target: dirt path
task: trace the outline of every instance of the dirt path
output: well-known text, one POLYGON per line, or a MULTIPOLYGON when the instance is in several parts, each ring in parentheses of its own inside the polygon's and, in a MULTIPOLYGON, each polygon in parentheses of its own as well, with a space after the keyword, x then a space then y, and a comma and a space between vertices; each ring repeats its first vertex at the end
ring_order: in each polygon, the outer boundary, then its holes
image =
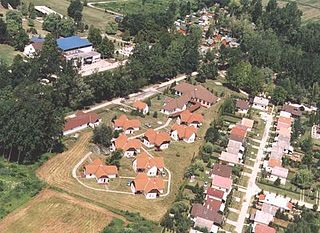
POLYGON ((29 232, 35 233, 48 232, 52 233, 71 232, 99 232, 114 218, 120 218, 124 220, 124 218, 105 209, 86 202, 82 201, 67 194, 54 191, 53 190, 45 189, 38 194, 30 201, 22 207, 11 213, 0 222, 0 232, 12 233, 29 232))

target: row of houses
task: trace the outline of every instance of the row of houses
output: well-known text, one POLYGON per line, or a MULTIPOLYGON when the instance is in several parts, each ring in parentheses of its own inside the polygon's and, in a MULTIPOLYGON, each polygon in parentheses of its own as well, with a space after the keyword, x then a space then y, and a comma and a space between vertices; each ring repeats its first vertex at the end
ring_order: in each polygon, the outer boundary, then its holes
POLYGON ((226 163, 231 166, 234 166, 238 164, 243 164, 243 157, 245 150, 245 140, 248 132, 252 130, 254 123, 254 121, 250 119, 246 118, 242 118, 242 120, 232 128, 230 132, 228 144, 226 150, 227 151, 222 151, 219 157, 220 160, 226 163))
POLYGON ((243 154, 245 149, 244 145, 247 132, 252 130, 254 121, 246 118, 243 118, 239 123, 232 128, 229 137, 229 141, 226 150, 221 153, 219 159, 222 163, 221 164, 215 163, 209 174, 211 179, 211 186, 205 190, 205 201, 203 205, 199 204, 193 204, 191 211, 191 218, 194 222, 194 227, 206 228, 210 232, 218 232, 224 221, 223 212, 225 208, 225 202, 232 189, 233 182, 232 177, 232 167, 238 164, 242 164, 243 154))
POLYGON ((271 222, 273 222, 277 212, 278 211, 291 213, 293 209, 293 204, 290 199, 280 195, 267 192, 269 193, 261 193, 257 194, 255 202, 256 202, 256 209, 250 216, 250 220, 253 224, 253 232, 258 233, 276 233, 276 229, 269 226, 271 222))
MULTIPOLYGON (((204 204, 193 204, 190 215, 191 220, 194 222, 194 227, 205 228, 210 232, 218 232, 223 223, 225 219, 223 215, 225 208, 225 204, 227 197, 231 192, 233 183, 232 178, 232 167, 228 165, 222 164, 214 164, 210 172, 210 178, 212 179, 211 186, 205 190, 205 199, 204 204)), ((192 228, 190 232, 194 231, 192 228)))
POLYGON ((291 127, 293 122, 293 118, 291 117, 291 113, 285 111, 281 111, 277 119, 276 127, 275 128, 276 136, 273 143, 272 142, 272 147, 267 150, 270 152, 269 160, 264 161, 263 167, 268 173, 268 179, 274 182, 278 179, 280 179, 280 183, 285 185, 289 170, 283 167, 282 166, 282 158, 284 154, 291 156, 293 152, 293 148, 290 143, 292 130, 291 131, 291 127))

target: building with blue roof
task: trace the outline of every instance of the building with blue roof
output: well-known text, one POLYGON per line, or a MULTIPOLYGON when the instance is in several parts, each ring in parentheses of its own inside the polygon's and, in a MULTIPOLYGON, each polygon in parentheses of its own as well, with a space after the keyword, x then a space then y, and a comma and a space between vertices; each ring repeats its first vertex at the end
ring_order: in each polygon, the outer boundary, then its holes
POLYGON ((81 50, 92 51, 92 44, 89 40, 81 38, 82 37, 76 36, 69 36, 71 37, 61 38, 57 39, 57 43, 59 48, 63 51, 61 52, 66 52, 74 50, 81 50))

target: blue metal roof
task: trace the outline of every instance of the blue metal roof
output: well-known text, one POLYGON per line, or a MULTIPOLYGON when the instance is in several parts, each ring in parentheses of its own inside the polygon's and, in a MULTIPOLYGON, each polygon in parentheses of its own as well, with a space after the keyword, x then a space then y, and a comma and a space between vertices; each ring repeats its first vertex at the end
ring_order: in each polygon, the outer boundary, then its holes
POLYGON ((32 42, 36 43, 37 42, 44 42, 45 40, 45 39, 40 37, 34 36, 32 36, 31 41, 32 42))
POLYGON ((79 48, 90 46, 93 45, 87 39, 83 39, 78 36, 70 36, 72 37, 61 38, 57 39, 57 43, 59 48, 64 51, 66 51, 79 48))

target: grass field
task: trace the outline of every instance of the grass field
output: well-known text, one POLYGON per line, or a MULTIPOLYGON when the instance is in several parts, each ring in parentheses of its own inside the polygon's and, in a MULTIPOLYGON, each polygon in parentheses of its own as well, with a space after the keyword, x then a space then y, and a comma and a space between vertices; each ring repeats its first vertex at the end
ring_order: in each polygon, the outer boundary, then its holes
POLYGON ((1 54, 0 59, 2 60, 9 65, 11 64, 14 58, 17 54, 22 54, 18 51, 14 51, 16 50, 12 47, 8 45, 2 44, 0 44, 0 56, 1 54))
MULTIPOLYGON (((83 19, 85 23, 89 25, 93 25, 102 29, 104 29, 108 22, 113 20, 114 16, 110 14, 100 10, 87 7, 84 7, 83 12, 83 19)), ((66 0, 45 0, 47 1, 41 0, 26 0, 27 2, 31 2, 35 4, 36 5, 46 5, 46 6, 51 8, 59 13, 64 14, 62 15, 67 15, 67 9, 70 3, 70 1, 66 0)))
MULTIPOLYGON (((319 21, 320 19, 320 1, 318 0, 296 0, 297 4, 298 2, 299 9, 303 12, 303 16, 302 17, 304 22, 311 21, 319 21)), ((278 1, 279 5, 282 6, 286 5, 290 0, 282 0, 278 1)), ((268 0, 263 0, 264 3, 267 4, 268 0)))
POLYGON ((140 13, 138 12, 144 11, 148 12, 156 10, 164 9, 169 5, 170 1, 171 0, 160 0, 162 1, 156 0, 146 0, 144 5, 142 2, 144 1, 138 0, 118 0, 117 2, 103 3, 98 3, 94 5, 101 8, 103 8, 124 14, 140 13))
POLYGON ((46 189, 39 193, 36 197, 16 211, 10 214, 0 222, 0 232, 5 233, 12 233, 31 232, 35 233, 48 232, 52 233, 71 232, 99 232, 114 218, 119 218, 125 220, 124 218, 120 216, 108 211, 105 209, 79 200, 66 194, 46 189))

